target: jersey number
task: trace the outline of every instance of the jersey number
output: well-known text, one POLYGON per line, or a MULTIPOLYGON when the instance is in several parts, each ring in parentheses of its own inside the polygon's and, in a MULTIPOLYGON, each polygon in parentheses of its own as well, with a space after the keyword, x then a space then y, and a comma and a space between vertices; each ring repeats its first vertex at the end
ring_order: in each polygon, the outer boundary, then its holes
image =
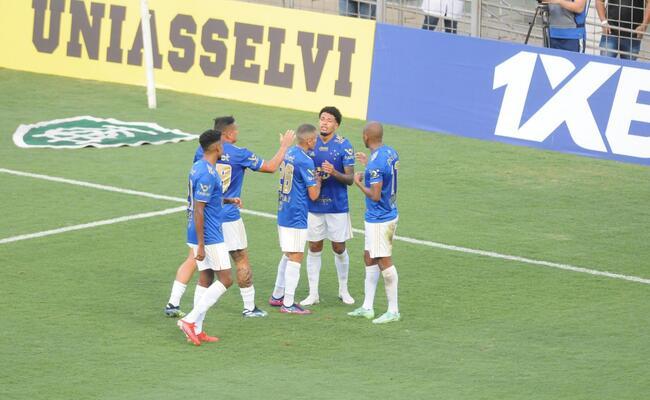
POLYGON ((221 178, 223 190, 222 189, 223 193, 225 193, 229 187, 231 183, 232 171, 232 166, 228 164, 223 164, 217 163, 216 168, 221 178))
POLYGON ((292 188, 293 176, 294 172, 294 168, 293 164, 286 164, 284 161, 279 168, 280 182, 278 190, 283 194, 289 194, 292 188))

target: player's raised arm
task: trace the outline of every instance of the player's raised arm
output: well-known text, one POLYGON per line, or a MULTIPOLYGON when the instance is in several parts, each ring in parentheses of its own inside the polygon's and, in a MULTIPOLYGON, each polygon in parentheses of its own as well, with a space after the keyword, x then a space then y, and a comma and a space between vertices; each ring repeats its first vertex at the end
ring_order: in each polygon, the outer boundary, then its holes
POLYGON ((293 143, 295 138, 295 134, 293 130, 287 130, 284 135, 280 134, 280 147, 277 152, 271 160, 264 162, 262 166, 258 172, 271 173, 275 172, 281 163, 284 157, 287 150, 293 143))

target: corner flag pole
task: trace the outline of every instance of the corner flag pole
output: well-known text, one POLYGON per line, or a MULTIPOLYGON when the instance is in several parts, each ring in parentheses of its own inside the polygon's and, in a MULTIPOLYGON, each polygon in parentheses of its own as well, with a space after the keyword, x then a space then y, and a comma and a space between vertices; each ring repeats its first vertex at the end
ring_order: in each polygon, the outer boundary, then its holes
POLYGON ((144 56, 144 62, 146 74, 148 106, 151 110, 156 108, 156 95, 154 75, 152 43, 150 23, 150 14, 147 0, 141 0, 142 33, 144 56))

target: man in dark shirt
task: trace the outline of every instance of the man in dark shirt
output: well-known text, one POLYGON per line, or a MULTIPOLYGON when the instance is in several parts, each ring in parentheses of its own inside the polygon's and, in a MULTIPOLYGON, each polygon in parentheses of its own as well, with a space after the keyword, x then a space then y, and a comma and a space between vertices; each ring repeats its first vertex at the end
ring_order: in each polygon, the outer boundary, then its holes
POLYGON ((601 22, 602 30, 602 34, 600 43, 601 55, 605 56, 614 57, 618 56, 622 59, 636 60, 638 54, 640 50, 641 40, 647 29, 647 27, 650 22, 650 0, 608 0, 606 6, 604 0, 597 0, 596 7, 601 22))

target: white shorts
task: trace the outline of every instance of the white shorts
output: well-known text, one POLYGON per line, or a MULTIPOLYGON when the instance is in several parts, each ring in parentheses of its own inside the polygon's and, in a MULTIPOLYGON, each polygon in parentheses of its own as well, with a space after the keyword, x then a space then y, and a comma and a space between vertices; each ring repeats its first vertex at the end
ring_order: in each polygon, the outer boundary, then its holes
POLYGON ((320 241, 327 238, 329 241, 339 243, 347 241, 353 237, 350 215, 349 213, 314 213, 308 212, 308 241, 320 241))
POLYGON ((244 224, 240 217, 238 220, 230 222, 223 222, 222 227, 225 245, 228 251, 232 251, 239 250, 247 248, 247 237, 244 224))
POLYGON ((397 225, 398 217, 393 220, 379 223, 373 223, 365 222, 365 250, 368 251, 371 258, 388 257, 392 255, 392 245, 397 225))
MULTIPOLYGON (((219 243, 215 244, 205 245, 205 257, 203 261, 197 261, 197 267, 199 271, 210 269, 217 271, 231 269, 230 258, 225 243, 219 243)), ((188 246, 193 250, 195 257, 197 253, 198 245, 188 243, 188 246)))
POLYGON ((307 240, 307 233, 308 229, 302 229, 278 226, 278 232, 280 245, 282 252, 302 252, 304 253, 307 240))

